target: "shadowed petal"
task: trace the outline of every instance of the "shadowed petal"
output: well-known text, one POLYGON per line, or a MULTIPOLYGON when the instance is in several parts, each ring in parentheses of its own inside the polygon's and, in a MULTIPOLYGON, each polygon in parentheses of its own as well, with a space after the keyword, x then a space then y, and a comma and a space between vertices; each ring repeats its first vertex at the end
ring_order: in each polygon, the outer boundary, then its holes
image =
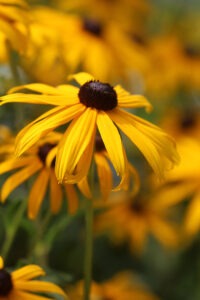
POLYGON ((29 178, 40 169, 41 169, 41 164, 39 163, 32 163, 31 165, 25 168, 10 176, 5 182, 2 187, 1 194, 1 201, 3 201, 4 203, 5 200, 12 191, 21 184, 29 178))
POLYGON ((53 213, 57 213, 60 210, 62 202, 62 188, 60 184, 59 186, 57 179, 55 175, 55 171, 50 169, 50 197, 51 209, 53 213))
POLYGON ((49 179, 49 175, 50 177, 48 170, 44 168, 40 173, 34 183, 32 187, 29 195, 28 204, 28 214, 29 218, 34 219, 37 215, 42 202, 44 198, 46 192, 49 179))

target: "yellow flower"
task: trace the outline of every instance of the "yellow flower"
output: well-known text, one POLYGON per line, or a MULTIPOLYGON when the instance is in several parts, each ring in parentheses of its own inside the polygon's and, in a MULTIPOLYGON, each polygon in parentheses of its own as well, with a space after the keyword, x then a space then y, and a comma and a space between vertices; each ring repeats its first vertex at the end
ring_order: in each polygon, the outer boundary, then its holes
POLYGON ((68 69, 64 60, 63 53, 64 53, 63 46, 63 38, 60 29, 58 25, 61 21, 62 14, 53 10, 47 8, 40 7, 31 10, 32 21, 29 27, 29 39, 27 44, 27 48, 26 55, 21 58, 21 64, 24 69, 31 79, 37 82, 41 82, 53 85, 61 84, 65 79, 67 70, 68 69), (52 27, 52 19, 54 22, 52 27))
POLYGON ((14 49, 20 52, 24 52, 27 38, 28 29, 27 28, 30 18, 28 12, 28 7, 27 3, 23 0, 0 0, 0 31, 4 34, 6 38, 11 44, 14 49))
POLYGON ((121 107, 130 108, 146 107, 148 109, 152 108, 149 103, 143 96, 137 95, 132 95, 118 85, 114 87, 107 83, 103 83, 95 79, 90 75, 86 73, 79 73, 72 76, 81 87, 77 87, 70 85, 61 85, 56 88, 41 84, 30 84, 12 89, 11 93, 24 88, 38 92, 43 95, 16 93, 1 97, 2 103, 16 102, 20 102, 40 104, 50 104, 56 107, 45 113, 27 126, 19 133, 16 143, 16 155, 19 156, 33 145, 42 137, 57 127, 73 120, 65 132, 59 144, 56 159, 56 175, 59 182, 75 183, 81 180, 87 175, 93 154, 94 140, 97 127, 104 143, 110 159, 117 173, 122 178, 121 185, 125 179, 128 173, 128 167, 126 155, 118 129, 122 130, 139 149, 143 154, 151 166, 158 176, 162 177, 165 170, 178 161, 178 157, 175 147, 174 141, 158 127, 136 116, 121 109, 121 107))
POLYGON ((186 213, 184 222, 183 226, 184 232, 188 237, 191 237, 198 233, 200 229, 200 188, 199 184, 200 176, 200 144, 199 139, 195 139, 188 137, 184 137, 179 140, 177 144, 181 159, 181 163, 173 170, 167 174, 166 179, 166 184, 164 187, 167 193, 166 198, 161 200, 160 205, 174 205, 179 203, 189 198, 190 200, 188 205, 186 209, 186 213))
POLYGON ((35 11, 39 20, 40 18, 40 23, 52 30, 56 31, 59 40, 63 58, 68 66, 69 73, 74 73, 80 70, 83 70, 94 75, 98 80, 115 82, 120 78, 123 80, 129 81, 129 71, 139 71, 145 69, 148 63, 146 57, 146 52, 134 42, 130 35, 125 31, 121 24, 112 20, 102 21, 97 18, 74 15, 68 15, 51 9, 41 8, 35 11), (52 18, 56 20, 55 23, 51 23, 52 18), (96 64, 97 61, 101 63, 96 64))
POLYGON ((50 299, 49 297, 49 293, 57 294, 62 296, 62 298, 67 299, 67 295, 63 292, 61 288, 54 284, 49 282, 37 280, 33 280, 34 278, 45 275, 43 269, 36 265, 28 265, 21 268, 10 273, 4 267, 4 263, 2 257, 0 257, 0 300, 41 300, 50 299), (34 293, 47 293, 48 296, 39 296, 34 293))
POLYGON ((104 231, 108 233, 114 243, 119 244, 124 242, 128 242, 132 251, 140 254, 144 249, 146 245, 147 239, 151 234, 162 244, 166 247, 173 248, 179 244, 178 227, 170 218, 170 213, 169 209, 170 205, 167 206, 162 204, 162 199, 165 199, 165 194, 157 193, 156 192, 146 195, 139 194, 135 198, 126 194, 115 197, 107 203, 106 210, 96 218, 96 227, 97 233, 104 231))
MULTIPOLYGON (((153 295, 140 279, 134 274, 128 271, 124 271, 115 275, 115 276, 110 279, 99 284, 94 282, 92 283, 91 287, 91 291, 90 300, 102 300, 106 299, 113 300, 129 300, 133 299, 140 300, 158 300, 157 296, 153 295)), ((69 292, 69 297, 74 300, 82 300, 83 296, 83 282, 81 281, 76 284, 69 292)))
MULTIPOLYGON (((57 213, 61 207, 63 196, 62 188, 58 183, 56 178, 54 169, 55 161, 55 157, 57 149, 57 144, 63 135, 59 133, 53 132, 42 139, 33 147, 26 152, 22 157, 18 158, 12 157, 10 152, 14 150, 14 144, 5 144, 0 147, 0 153, 7 153, 8 157, 4 161, 0 163, 0 174, 4 174, 4 173, 17 170, 14 174, 10 175, 1 188, 1 200, 3 203, 13 190, 32 176, 38 174, 30 190, 28 202, 28 214, 29 218, 34 219, 37 215, 48 188, 50 188, 50 203, 52 212, 57 213)), ((74 213, 78 206, 78 197, 74 186, 72 185, 65 184, 64 188, 68 201, 68 208, 69 212, 74 213)), ((81 185, 80 189, 87 192, 87 185, 84 183, 80 183, 81 185)))

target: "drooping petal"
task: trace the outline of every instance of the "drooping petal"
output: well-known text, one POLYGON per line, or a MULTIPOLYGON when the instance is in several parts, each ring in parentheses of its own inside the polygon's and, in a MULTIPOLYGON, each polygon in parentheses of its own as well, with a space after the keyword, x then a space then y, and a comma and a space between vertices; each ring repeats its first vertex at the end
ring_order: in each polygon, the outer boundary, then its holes
POLYGON ((28 204, 28 215, 30 219, 34 219, 37 215, 46 192, 49 179, 49 174, 48 170, 44 168, 40 173, 34 183, 32 187, 29 195, 28 204))
POLYGON ((79 202, 78 200, 78 196, 76 190, 75 191, 75 186, 71 184, 65 184, 64 186, 66 193, 67 197, 68 211, 70 214, 74 214, 77 211, 79 202))
POLYGON ((33 145, 41 138, 48 133, 53 130, 57 127, 67 123, 72 119, 77 116, 82 112, 83 112, 85 108, 82 104, 78 104, 67 108, 62 107, 57 110, 52 109, 52 115, 49 111, 49 114, 45 114, 39 118, 37 123, 32 123, 27 126, 22 130, 20 132, 17 137, 16 142, 16 148, 15 152, 17 156, 19 156, 33 145), (44 120, 41 118, 45 116, 44 120))
POLYGON ((55 167, 57 177, 59 182, 61 182, 65 179, 67 184, 68 176, 75 174, 76 169, 77 165, 81 157, 89 144, 93 149, 92 138, 95 134, 96 128, 96 123, 97 111, 88 107, 85 112, 81 115, 73 120, 68 128, 65 133, 61 141, 58 146, 58 149, 56 163, 56 169, 55 167))
POLYGON ((23 291, 36 292, 40 292, 55 293, 60 295, 64 297, 64 299, 67 299, 67 297, 63 290, 61 288, 54 284, 50 282, 47 282, 35 280, 33 281, 20 281, 16 282, 16 288, 17 288, 23 291))
POLYGON ((10 176, 5 182, 2 187, 1 194, 1 201, 4 202, 10 193, 17 187, 29 178, 41 168, 41 164, 39 163, 34 163, 27 167, 10 176))
POLYGON ((151 111, 152 110, 152 106, 149 102, 144 96, 140 95, 133 95, 128 92, 125 90, 119 85, 118 85, 114 88, 117 94, 118 101, 118 105, 119 107, 136 108, 145 107, 147 111, 151 111))
POLYGON ((123 180, 127 174, 127 163, 126 158, 123 147, 122 141, 119 133, 116 127, 113 123, 108 114, 104 112, 98 112, 97 121, 97 126, 106 149, 108 153, 110 159, 116 171, 118 176, 120 176, 123 180))
POLYGON ((23 267, 12 272, 12 277, 15 282, 23 280, 23 281, 30 280, 39 276, 44 276, 45 274, 44 270, 40 267, 36 265, 30 265, 23 267))
MULTIPOLYGON (((148 132, 148 127, 146 127, 146 131, 144 132, 137 128, 137 119, 132 115, 124 111, 116 109, 107 113, 110 117, 117 125, 130 139, 139 149, 146 158, 152 168, 157 175, 161 178, 163 177, 163 174, 167 166, 164 163, 164 159, 171 160, 173 164, 177 154, 175 149, 170 144, 170 150, 174 149, 168 153, 165 148, 165 146, 168 150, 169 146, 168 143, 173 143, 168 139, 163 137, 164 133, 159 129, 156 133, 158 137, 162 140, 162 147, 158 146, 155 142, 155 140, 150 138, 148 132)), ((151 126, 156 127, 157 126, 151 126)))
POLYGON ((82 180, 77 183, 77 185, 82 194, 87 198, 91 199, 92 198, 92 194, 90 189, 87 177, 84 177, 82 180))
POLYGON ((80 72, 76 74, 74 74, 69 76, 68 79, 74 79, 81 85, 85 84, 85 83, 90 81, 95 79, 94 78, 92 75, 91 75, 85 72, 80 72))
POLYGON ((97 167, 97 171, 99 179, 100 189, 104 199, 106 200, 108 197, 112 189, 112 183, 113 185, 112 178, 112 173, 111 168, 105 156, 101 153, 95 153, 95 156, 94 156, 97 167))
POLYGON ((51 210, 53 213, 57 213, 60 210, 62 202, 62 190, 61 185, 58 184, 55 174, 55 171, 50 169, 50 196, 51 210))
MULTIPOLYGON (((70 175, 68 173, 65 180, 65 178, 64 177, 64 182, 70 184, 77 183, 78 185, 80 181, 84 180, 88 174, 88 173, 91 163, 93 155, 93 148, 95 137, 95 131, 94 134, 91 139, 91 142, 87 147, 79 161, 76 168, 74 173, 70 175)), ((91 198, 90 196, 89 198, 91 198)))

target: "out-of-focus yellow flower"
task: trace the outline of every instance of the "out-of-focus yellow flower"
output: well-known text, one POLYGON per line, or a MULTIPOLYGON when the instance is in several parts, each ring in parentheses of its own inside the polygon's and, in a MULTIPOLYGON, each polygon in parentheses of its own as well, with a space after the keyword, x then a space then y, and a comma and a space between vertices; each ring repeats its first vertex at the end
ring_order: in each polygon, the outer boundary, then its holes
POLYGON ((177 144, 178 150, 180 154, 181 159, 181 163, 171 171, 167 174, 166 181, 167 184, 165 188, 168 194, 165 199, 160 200, 160 205, 164 206, 167 205, 174 205, 184 200, 191 199, 187 207, 185 219, 183 227, 184 227, 184 233, 189 236, 192 236, 198 232, 200 228, 200 188, 199 184, 200 176, 200 143, 199 139, 194 139, 187 137, 183 138, 179 140, 177 144))
MULTIPOLYGON (((94 282, 92 284, 91 289, 90 300, 103 300, 107 299, 112 300, 129 300, 133 299, 142 300, 158 300, 158 297, 152 294, 142 281, 137 278, 137 276, 130 272, 127 271, 119 273, 110 279, 99 284, 94 282)), ((83 297, 83 284, 81 280, 73 289, 69 290, 69 295, 70 299, 77 300, 81 300, 83 297)))
POLYGON ((66 14, 49 8, 41 7, 35 10, 35 15, 40 24, 47 28, 55 33, 58 40, 60 53, 68 67, 68 72, 72 73, 83 70, 92 74, 100 80, 112 82, 116 82, 119 79, 129 82, 129 72, 132 71, 139 72, 145 70, 148 66, 148 62, 146 58, 146 49, 137 43, 135 43, 130 34, 125 31, 120 23, 115 22, 109 18, 107 21, 102 21, 97 18, 66 14), (52 24, 52 19, 56 20, 52 24))
POLYGON ((12 272, 8 272, 4 267, 4 263, 2 257, 0 257, 0 300, 28 300, 32 299, 37 300, 46 300, 50 299, 48 294, 56 294, 60 295, 64 299, 68 299, 67 296, 62 289, 53 283, 47 282, 48 281, 33 280, 34 278, 46 275, 42 268, 36 265, 28 265, 18 269, 12 272), (47 293, 47 296, 40 296, 35 293, 47 293))
POLYGON ((130 197, 126 194, 122 194, 110 201, 108 203, 105 211, 96 218, 96 229, 97 233, 102 232, 107 232, 114 243, 119 244, 123 242, 128 242, 130 246, 131 251, 138 253, 141 253, 144 249, 149 235, 153 235, 163 246, 171 248, 177 247, 179 242, 178 235, 178 228, 174 221, 170 220, 170 213, 169 206, 162 206, 162 198, 165 198, 165 194, 161 194, 151 193, 153 194, 143 195, 140 194, 135 197, 130 197))
POLYGON ((97 127, 104 143, 110 159, 117 173, 121 178, 121 184, 126 180, 128 172, 128 165, 124 147, 117 127, 124 132, 139 149, 145 157, 157 175, 161 177, 166 169, 171 167, 179 160, 174 141, 158 127, 147 121, 123 110, 120 108, 138 108, 142 107, 151 108, 149 103, 142 95, 132 95, 125 90, 119 85, 113 87, 109 84, 100 82, 87 73, 79 73, 70 77, 78 82, 79 88, 72 85, 61 85, 56 88, 41 84, 30 84, 14 88, 10 92, 15 92, 24 88, 43 94, 31 94, 15 93, 1 97, 2 103, 19 102, 42 104, 49 104, 57 106, 41 116, 24 128, 19 134, 17 138, 16 155, 20 156, 23 153, 33 145, 42 137, 57 127, 67 123, 72 120, 59 144, 56 159, 56 174, 59 182, 64 182, 71 183, 78 182, 86 176, 90 167, 91 161, 93 155, 94 141, 97 127))
POLYGON ((181 57, 180 44, 176 36, 172 35, 166 36, 160 36, 152 38, 149 42, 149 59, 151 63, 148 71, 145 76, 146 88, 148 92, 152 93, 157 95, 168 96, 176 91, 180 86, 182 79, 183 73, 181 57))
POLYGON ((162 128, 177 140, 177 139, 181 139, 184 136, 186 136, 200 139, 200 112, 199 107, 190 103, 190 107, 184 106, 178 109, 171 108, 167 109, 164 117, 162 121, 162 128))
MULTIPOLYGON (((0 150, 1 154, 7 154, 7 158, 2 162, 0 164, 0 175, 8 172, 15 171, 15 173, 9 176, 1 188, 1 201, 4 202, 11 192, 16 188, 35 174, 38 174, 32 186, 29 194, 28 205, 28 216, 32 219, 36 217, 49 186, 50 190, 50 200, 51 210, 53 213, 57 213, 61 207, 63 197, 62 186, 59 185, 56 178, 54 169, 55 163, 55 157, 58 143, 63 135, 56 132, 51 133, 41 140, 32 148, 20 158, 15 158, 11 153, 14 149, 14 143, 1 145, 0 150)), ((74 186, 66 184, 63 186, 67 196, 68 202, 68 208, 69 212, 74 213, 78 206, 78 196, 74 186)), ((87 186, 82 182, 80 188, 87 192, 87 186)))
POLYGON ((22 53, 25 50, 27 42, 28 29, 28 25, 30 21, 30 18, 26 1, 22 0, 0 0, 0 31, 4 34, 6 38, 10 43, 13 48, 14 49, 22 53))
POLYGON ((106 20, 110 19, 110 15, 115 20, 119 22, 123 22, 135 25, 139 18, 140 21, 143 17, 143 23, 145 17, 149 12, 150 8, 150 4, 148 0, 116 0, 112 1, 104 0, 84 0, 86 1, 78 0, 67 0, 69 1, 61 0, 52 0, 53 4, 59 8, 66 11, 71 12, 77 12, 83 15, 91 16, 99 18, 102 20, 106 20))
POLYGON ((61 83, 65 80, 67 71, 67 67, 63 57, 64 50, 62 45, 63 41, 62 35, 66 29, 63 27, 61 32, 60 29, 59 24, 61 21, 63 15, 53 10, 43 7, 32 9, 31 13, 33 21, 30 25, 29 41, 28 42, 26 55, 21 58, 21 64, 29 76, 35 81, 41 82, 49 84, 56 85, 61 83))

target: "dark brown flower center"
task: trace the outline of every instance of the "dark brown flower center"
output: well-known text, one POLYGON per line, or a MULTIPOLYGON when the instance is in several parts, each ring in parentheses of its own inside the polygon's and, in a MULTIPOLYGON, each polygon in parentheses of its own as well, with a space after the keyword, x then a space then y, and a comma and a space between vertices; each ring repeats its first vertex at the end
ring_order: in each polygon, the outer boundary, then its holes
POLYGON ((98 81, 89 81, 80 87, 79 94, 78 94, 80 102, 89 107, 95 108, 99 110, 103 110, 105 111, 114 109, 117 105, 117 95, 115 91, 111 85, 107 83, 102 83, 98 81))
POLYGON ((184 49, 184 51, 186 55, 187 56, 191 58, 196 58, 200 57, 200 50, 195 47, 190 46, 186 46, 184 49))
MULTIPOLYGON (((46 160, 48 153, 57 145, 55 144, 47 143, 39 147, 38 154, 39 157, 43 164, 47 163, 46 162, 46 160)), ((55 165, 55 158, 52 162, 52 167, 56 166, 55 165)))
POLYGON ((2 269, 0 269, 0 297, 4 297, 8 296, 8 295, 11 291, 13 289, 13 285, 11 276, 6 270, 2 269))
POLYGON ((188 112, 190 111, 183 113, 182 117, 181 115, 180 125, 181 129, 185 130, 190 129, 191 129, 196 126, 197 120, 196 116, 194 112, 188 112))
POLYGON ((96 36, 101 36, 103 29, 102 25, 96 20, 92 19, 85 18, 83 22, 83 29, 88 32, 96 36))

